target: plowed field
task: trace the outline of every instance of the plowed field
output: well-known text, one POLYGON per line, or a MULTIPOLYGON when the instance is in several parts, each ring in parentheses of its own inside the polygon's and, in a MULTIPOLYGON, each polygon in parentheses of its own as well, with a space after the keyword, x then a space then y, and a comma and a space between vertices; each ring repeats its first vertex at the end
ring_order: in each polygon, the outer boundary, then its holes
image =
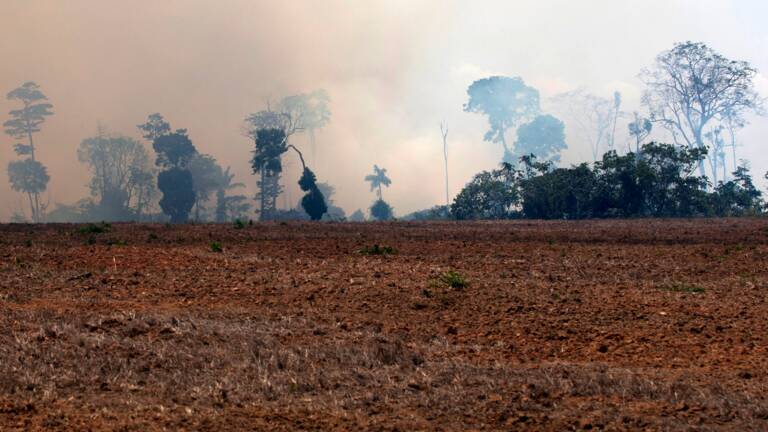
POLYGON ((768 220, 750 219, 628 221, 320 224, 188 225, 181 226, 116 224, 103 230, 73 225, 0 225, 0 430, 475 430, 768 430, 768 220))

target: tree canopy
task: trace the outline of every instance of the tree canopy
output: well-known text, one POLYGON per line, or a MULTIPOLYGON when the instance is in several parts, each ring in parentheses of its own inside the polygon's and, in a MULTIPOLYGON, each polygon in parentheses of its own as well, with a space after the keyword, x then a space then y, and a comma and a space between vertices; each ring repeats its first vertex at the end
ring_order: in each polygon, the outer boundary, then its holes
POLYGON ((382 198, 382 186, 387 187, 391 184, 391 180, 386 174, 387 171, 386 168, 381 168, 374 164, 373 169, 373 173, 366 176, 364 181, 370 182, 370 191, 377 191, 377 196, 380 201, 382 198))
POLYGON ((143 208, 147 206, 155 191, 153 174, 149 161, 149 156, 144 146, 134 139, 120 136, 100 136, 83 139, 78 150, 78 159, 89 166, 92 176, 89 185, 92 195, 98 199, 98 207, 97 211, 103 220, 118 220, 129 218, 132 212, 140 215, 143 208))
POLYGON ((524 155, 533 154, 540 160, 546 160, 557 164, 560 160, 560 152, 567 148, 565 140, 565 127, 563 122, 556 118, 550 115, 539 115, 530 122, 522 125, 518 129, 514 149, 515 154, 520 156, 524 155))
POLYGON ((153 141, 153 148, 157 156, 156 161, 157 165, 164 168, 179 168, 186 167, 196 154, 197 152, 189 137, 185 133, 176 132, 159 136, 153 141))
POLYGON ((512 77, 495 76, 474 81, 468 88, 467 92, 469 99, 464 105, 464 111, 483 114, 488 117, 489 129, 484 136, 485 141, 501 143, 504 149, 505 162, 512 158, 505 136, 508 129, 537 114, 540 109, 539 92, 535 89, 526 85, 521 77, 512 77))

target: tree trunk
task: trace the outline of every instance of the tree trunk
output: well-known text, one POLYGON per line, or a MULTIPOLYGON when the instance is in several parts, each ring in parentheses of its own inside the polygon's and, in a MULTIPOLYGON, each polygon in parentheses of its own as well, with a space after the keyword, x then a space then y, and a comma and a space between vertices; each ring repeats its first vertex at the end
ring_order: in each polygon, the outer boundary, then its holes
POLYGON ((308 131, 310 140, 311 155, 312 159, 312 164, 315 169, 317 169, 316 156, 316 142, 315 129, 311 127, 308 131))
POLYGON ((40 206, 39 201, 39 193, 36 192, 32 195, 34 195, 34 215, 33 219, 35 223, 37 223, 41 222, 40 206))
MULTIPOLYGON (((701 131, 702 133, 702 128, 700 128, 693 131, 694 133, 695 144, 700 148, 704 148, 705 146, 703 142, 702 136, 701 131)), ((704 160, 700 160, 698 163, 700 175, 702 176, 706 176, 706 172, 704 162, 704 160)))
POLYGON ((448 129, 441 122, 441 133, 443 141, 444 166, 445 170, 445 188, 446 206, 450 205, 449 196, 449 184, 448 161, 447 141, 448 129))
POLYGON ((37 217, 35 211, 35 207, 33 203, 33 194, 30 192, 28 192, 28 196, 30 207, 30 208, 32 215, 31 214, 33 222, 36 222, 37 217))
POLYGON ((260 207, 259 220, 265 220, 264 216, 265 204, 265 169, 263 165, 260 168, 260 180, 259 189, 260 187, 259 195, 260 207))

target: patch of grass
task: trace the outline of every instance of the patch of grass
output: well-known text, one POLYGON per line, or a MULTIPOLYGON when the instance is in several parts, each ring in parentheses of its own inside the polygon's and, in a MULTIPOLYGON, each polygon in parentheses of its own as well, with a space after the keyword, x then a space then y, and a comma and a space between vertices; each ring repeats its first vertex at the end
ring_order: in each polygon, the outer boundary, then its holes
POLYGON ((245 228, 246 224, 241 220, 240 219, 236 219, 234 222, 234 228, 237 229, 241 229, 245 228))
POLYGON ((127 242, 124 240, 116 239, 118 240, 109 240, 107 241, 107 245, 112 246, 127 246, 127 242))
POLYGON ((387 246, 382 246, 375 244, 372 246, 374 247, 366 246, 359 250, 358 252, 363 255, 385 255, 394 254, 395 252, 394 248, 387 246))
POLYGON ((98 234, 105 233, 111 231, 111 224, 102 222, 101 224, 93 224, 91 223, 79 228, 79 232, 82 234, 98 234))
POLYGON ((150 233, 148 236, 148 241, 158 240, 160 238, 154 233, 150 233))
POLYGON ((213 252, 219 253, 223 252, 223 247, 221 243, 217 241, 214 241, 210 243, 210 250, 213 252))
POLYGON ((697 294, 706 292, 703 287, 685 283, 673 283, 666 285, 661 288, 666 291, 674 292, 693 293, 697 294))
POLYGON ((450 288, 459 289, 465 288, 469 286, 468 281, 459 273, 455 271, 447 271, 439 276, 438 281, 450 287, 450 288))

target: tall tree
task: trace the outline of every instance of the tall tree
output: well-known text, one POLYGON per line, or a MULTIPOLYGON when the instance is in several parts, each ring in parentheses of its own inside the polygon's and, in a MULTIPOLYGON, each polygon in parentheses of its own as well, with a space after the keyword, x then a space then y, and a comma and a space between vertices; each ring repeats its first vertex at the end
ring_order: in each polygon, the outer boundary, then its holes
POLYGON ((254 133, 255 148, 251 162, 253 173, 259 175, 258 185, 259 189, 257 197, 260 202, 260 220, 270 219, 276 209, 276 202, 281 190, 279 182, 279 177, 282 170, 281 156, 288 150, 286 133, 283 128, 264 128, 256 129, 254 133))
POLYGON ((216 222, 225 222, 232 219, 239 219, 249 211, 251 205, 246 202, 247 198, 245 195, 227 195, 227 192, 238 188, 245 187, 244 183, 234 182, 234 175, 228 166, 222 173, 216 192, 216 209, 215 214, 216 222))
POLYGON ((21 102, 22 108, 9 111, 11 118, 3 123, 5 133, 16 139, 27 139, 27 144, 18 143, 13 146, 17 155, 28 157, 30 161, 35 163, 27 163, 15 166, 12 175, 10 163, 8 169, 9 177, 18 178, 21 169, 25 174, 25 178, 30 179, 29 175, 41 175, 31 183, 24 183, 28 186, 35 185, 25 190, 13 188, 28 194, 33 222, 41 222, 45 206, 41 204, 39 194, 45 190, 50 179, 45 168, 36 158, 36 150, 33 135, 41 130, 42 125, 47 117, 52 115, 51 105, 36 83, 30 81, 11 91, 7 95, 8 100, 21 102))
POLYGON ((89 166, 92 174, 89 184, 91 195, 99 201, 95 209, 100 220, 124 220, 138 218, 154 194, 154 181, 148 153, 144 146, 132 138, 117 136, 107 136, 101 133, 97 136, 82 141, 78 150, 78 159, 89 166))
POLYGON ((526 85, 520 77, 513 77, 495 76, 474 81, 469 87, 467 91, 469 98, 468 102, 464 104, 464 111, 487 115, 490 128, 483 137, 485 141, 502 144, 504 151, 504 161, 511 162, 513 158, 505 136, 507 130, 528 118, 538 114, 540 107, 539 94, 537 90, 526 85))
POLYGON ((33 82, 26 82, 21 86, 13 90, 7 94, 7 99, 19 101, 23 105, 21 109, 11 110, 9 113, 12 118, 4 122, 5 133, 16 139, 27 139, 28 144, 15 144, 15 150, 20 155, 28 155, 33 161, 36 160, 36 150, 32 135, 40 131, 45 118, 54 114, 51 110, 52 104, 45 102, 48 98, 39 90, 39 86, 33 82))
POLYGON ((514 148, 517 157, 533 154, 540 160, 556 163, 560 162, 560 152, 568 147, 565 142, 565 127, 562 121, 550 115, 540 115, 528 123, 522 125, 518 128, 517 137, 514 148))
POLYGON ((172 223, 182 223, 187 221, 196 198, 192 175, 188 168, 189 163, 197 152, 187 134, 177 132, 157 137, 154 141, 153 147, 157 155, 156 165, 165 169, 158 176, 158 187, 164 195, 159 204, 164 213, 170 217, 172 223))
POLYGON ((221 167, 211 155, 197 153, 190 160, 188 167, 193 179, 195 193, 194 218, 197 222, 201 220, 201 213, 205 205, 210 199, 212 194, 220 188, 223 180, 223 171, 221 167))
POLYGON ((373 170, 373 174, 370 174, 365 177, 365 181, 370 182, 371 191, 377 191, 377 197, 379 200, 383 200, 382 191, 382 186, 388 187, 391 183, 391 179, 386 175, 386 168, 380 168, 376 165, 374 165, 373 170))
POLYGON ((276 208, 277 198, 283 190, 280 181, 283 169, 282 156, 287 150, 288 139, 292 135, 303 130, 303 124, 300 118, 288 112, 272 110, 268 105, 267 109, 249 115, 245 120, 246 133, 254 142, 255 148, 252 163, 253 173, 259 175, 257 185, 259 189, 256 198, 259 202, 259 220, 266 220, 272 218, 276 208))
POLYGON ((40 214, 41 210, 38 198, 40 193, 44 192, 50 179, 46 169, 40 162, 30 158, 26 158, 18 161, 13 161, 8 164, 8 173, 10 185, 13 190, 27 194, 29 201, 30 208, 32 212, 32 217, 34 222, 40 222, 41 218, 40 214))
MULTIPOLYGON (((726 58, 703 43, 686 41, 682 43, 677 43, 672 49, 659 54, 652 68, 643 70, 640 76, 647 86, 642 102, 650 109, 652 120, 659 123, 671 132, 676 142, 691 148, 705 148, 704 135, 706 128, 716 122, 744 122, 744 114, 751 112, 761 112, 762 102, 754 88, 754 78, 757 72, 750 64, 744 61, 736 61, 726 58)), ((699 161, 700 174, 704 175, 704 161, 699 161)))
MULTIPOLYGON (((326 125, 330 118, 330 110, 328 106, 330 99, 324 90, 318 90, 310 93, 294 95, 283 98, 274 109, 268 104, 267 109, 248 115, 245 120, 246 135, 256 142, 258 131, 263 130, 277 129, 283 132, 283 143, 275 143, 276 148, 282 146, 286 148, 277 157, 278 161, 287 148, 289 138, 295 134, 308 131, 312 148, 312 159, 315 160, 315 132, 326 125)), ((265 176, 260 178, 260 190, 257 198, 261 201, 262 218, 269 217, 269 212, 272 208, 283 188, 280 183, 283 167, 281 164, 279 170, 264 170, 265 176)))

